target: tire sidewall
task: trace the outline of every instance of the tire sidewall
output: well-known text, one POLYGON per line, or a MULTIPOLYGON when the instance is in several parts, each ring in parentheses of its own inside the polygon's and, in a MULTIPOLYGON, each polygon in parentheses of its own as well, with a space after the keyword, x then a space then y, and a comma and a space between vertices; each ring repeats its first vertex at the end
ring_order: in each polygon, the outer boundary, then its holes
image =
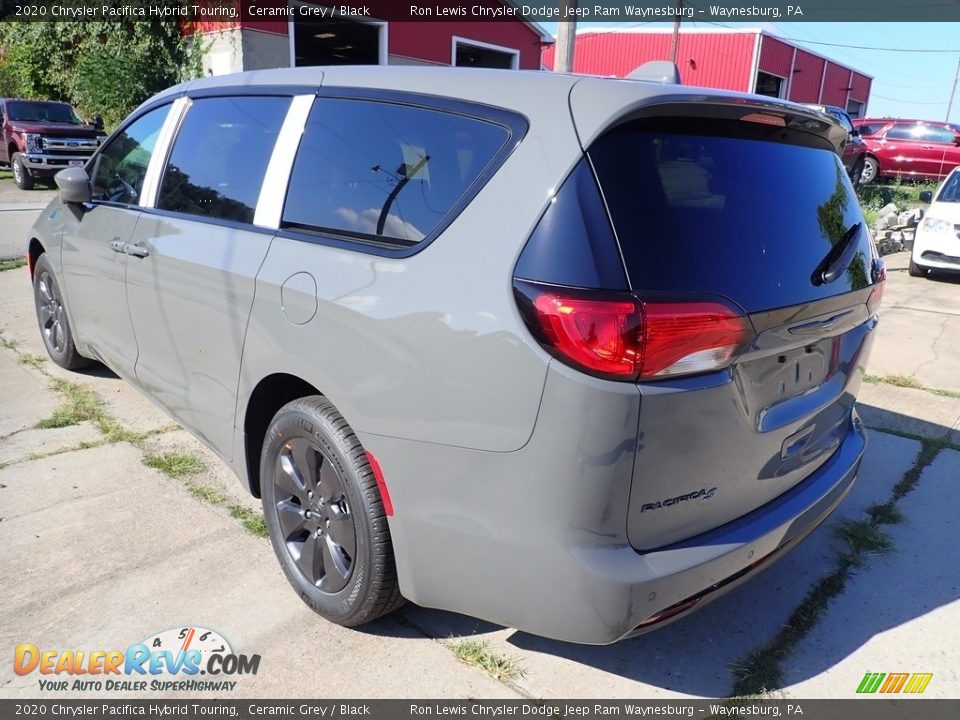
MULTIPOLYGON (((868 157, 864 161, 864 172, 868 167, 872 168, 872 175, 865 182, 869 183, 877 181, 879 177, 879 164, 875 159, 868 157)), ((865 181, 861 176, 861 184, 865 181)))
POLYGON ((33 186, 33 179, 29 172, 23 163, 20 153, 15 153, 11 159, 11 168, 14 174, 14 178, 16 186, 23 190, 30 190, 33 186))
POLYGON ((370 516, 378 509, 369 507, 361 487, 359 473, 363 470, 350 461, 348 452, 331 426, 330 416, 318 413, 303 405, 301 401, 295 401, 281 408, 271 423, 264 440, 260 471, 262 500, 265 520, 273 547, 284 573, 303 601, 323 617, 342 625, 351 625, 351 619, 362 615, 369 596, 369 587, 372 577, 371 567, 372 563, 370 516), (353 515, 357 549, 351 576, 346 586, 335 594, 321 591, 304 578, 282 539, 275 507, 276 491, 274 477, 281 448, 289 439, 304 438, 316 444, 339 473, 353 515))
POLYGON ((70 325, 66 309, 66 304, 59 281, 45 253, 40 255, 35 264, 33 286, 34 291, 35 311, 42 340, 50 358, 58 365, 65 367, 69 364, 70 356, 73 345, 72 329, 70 325), (41 279, 46 274, 53 286, 63 308, 61 319, 61 324, 64 334, 64 342, 63 351, 59 351, 49 343, 42 327, 40 313, 41 301, 39 287, 41 279))

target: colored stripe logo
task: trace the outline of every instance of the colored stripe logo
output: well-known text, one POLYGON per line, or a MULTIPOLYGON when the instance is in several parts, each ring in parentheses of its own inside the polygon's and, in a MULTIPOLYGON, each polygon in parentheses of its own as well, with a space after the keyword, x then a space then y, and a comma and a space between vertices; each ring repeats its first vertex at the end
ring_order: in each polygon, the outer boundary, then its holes
POLYGON ((883 693, 888 694, 899 693, 918 694, 923 693, 933 677, 933 673, 875 673, 867 672, 864 676, 856 691, 859 694, 868 694, 883 693))

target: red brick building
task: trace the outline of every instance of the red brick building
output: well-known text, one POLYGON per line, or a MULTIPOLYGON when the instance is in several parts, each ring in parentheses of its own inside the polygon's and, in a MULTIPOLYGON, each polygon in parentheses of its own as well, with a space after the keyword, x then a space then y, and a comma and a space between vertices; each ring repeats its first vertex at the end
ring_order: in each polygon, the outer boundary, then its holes
MULTIPOLYGON (((852 117, 865 116, 873 77, 758 29, 718 29, 681 29, 678 46, 677 62, 683 84, 757 93, 801 102, 829 104, 845 108, 852 117)), ((672 30, 583 30, 577 34, 574 71, 582 73, 622 77, 647 61, 669 59, 672 30)), ((544 52, 544 65, 553 68, 554 48, 549 46, 544 52)))

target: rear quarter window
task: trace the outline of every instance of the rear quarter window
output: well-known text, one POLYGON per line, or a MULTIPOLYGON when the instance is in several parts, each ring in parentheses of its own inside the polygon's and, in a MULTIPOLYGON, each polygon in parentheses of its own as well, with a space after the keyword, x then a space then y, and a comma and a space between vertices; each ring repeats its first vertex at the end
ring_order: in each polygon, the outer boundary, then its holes
POLYGON ((468 194, 510 139, 510 131, 499 124, 440 110, 380 101, 320 97, 312 108, 291 175, 282 221, 282 227, 396 247, 412 247, 422 242, 454 215, 458 204, 468 194))
POLYGON ((749 123, 659 120, 638 122, 619 127, 598 140, 589 151, 619 241, 632 289, 639 294, 656 295, 709 293, 724 296, 752 313, 811 301, 866 287, 871 258, 871 243, 858 202, 837 154, 804 134, 793 133, 785 142, 783 129, 756 127, 749 123), (859 249, 845 276, 829 284, 820 284, 812 275, 830 251, 854 226, 859 249))

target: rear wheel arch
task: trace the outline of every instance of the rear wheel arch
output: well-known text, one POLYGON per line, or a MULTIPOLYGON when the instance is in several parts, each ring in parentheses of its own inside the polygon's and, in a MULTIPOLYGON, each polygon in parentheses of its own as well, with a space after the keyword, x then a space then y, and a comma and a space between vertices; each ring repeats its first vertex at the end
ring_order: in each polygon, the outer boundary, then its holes
POLYGON ((260 475, 260 465, 264 439, 268 428, 274 416, 286 404, 296 399, 313 395, 324 395, 321 391, 306 381, 292 374, 275 373, 261 379, 250 395, 244 416, 244 441, 245 459, 250 491, 254 497, 261 498, 260 475))
POLYGON ((31 238, 28 247, 28 251, 27 255, 29 271, 32 279, 36 263, 40 256, 46 252, 45 248, 38 238, 31 238))

